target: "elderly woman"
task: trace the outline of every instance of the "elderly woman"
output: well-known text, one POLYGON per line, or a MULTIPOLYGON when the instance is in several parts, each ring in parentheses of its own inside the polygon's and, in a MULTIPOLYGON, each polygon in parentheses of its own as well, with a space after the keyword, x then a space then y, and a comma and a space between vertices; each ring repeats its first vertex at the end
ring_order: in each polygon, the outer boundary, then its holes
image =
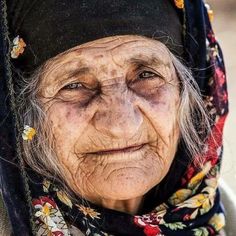
POLYGON ((204 5, 201 1, 82 1, 54 1, 40 2, 11 0, 6 3, 2 1, 1 41, 2 47, 1 62, 5 69, 1 73, 1 100, 4 104, 1 108, 1 189, 4 204, 7 210, 10 223, 7 235, 62 235, 217 235, 224 226, 224 216, 221 206, 217 187, 222 149, 222 130, 227 111, 227 97, 223 63, 219 46, 215 40, 204 5), (193 69, 192 74, 182 63, 193 69))

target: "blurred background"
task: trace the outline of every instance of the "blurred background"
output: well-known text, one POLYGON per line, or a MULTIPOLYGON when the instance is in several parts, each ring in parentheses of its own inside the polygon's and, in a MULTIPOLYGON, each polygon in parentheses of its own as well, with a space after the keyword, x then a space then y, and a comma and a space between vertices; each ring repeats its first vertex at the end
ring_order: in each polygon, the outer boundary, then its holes
POLYGON ((229 94, 230 110, 229 114, 224 131, 224 153, 222 170, 221 172, 223 179, 230 187, 236 195, 236 0, 228 0, 224 1, 220 0, 208 0, 205 2, 209 3, 209 4, 214 13, 214 18, 212 24, 217 38, 222 48, 224 56, 228 81, 228 90, 229 94))

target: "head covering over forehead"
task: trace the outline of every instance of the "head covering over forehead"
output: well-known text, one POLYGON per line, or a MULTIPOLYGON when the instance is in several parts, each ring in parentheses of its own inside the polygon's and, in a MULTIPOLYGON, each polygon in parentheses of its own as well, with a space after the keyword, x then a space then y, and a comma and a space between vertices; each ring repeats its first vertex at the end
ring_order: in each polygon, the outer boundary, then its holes
POLYGON ((45 204, 49 204, 57 215, 53 215, 51 219, 55 220, 59 218, 61 224, 56 224, 58 231, 53 235, 70 235, 67 230, 66 221, 76 226, 87 235, 178 235, 199 235, 205 233, 215 236, 222 226, 223 217, 219 194, 217 187, 217 181, 222 155, 222 130, 228 110, 226 83, 224 65, 222 54, 211 27, 203 1, 199 0, 143 0, 138 1, 130 0, 79 1, 71 0, 52 0, 42 1, 20 0, 0 0, 0 32, 0 62, 1 66, 0 75, 0 101, 4 101, 0 108, 0 123, 1 127, 0 136, 0 188, 9 216, 12 226, 12 230, 15 235, 30 235, 38 229, 35 225, 35 209, 41 209, 45 204), (205 140, 207 149, 203 156, 190 158, 196 161, 200 158, 204 166, 204 171, 199 170, 193 163, 189 163, 189 158, 184 147, 180 147, 175 158, 181 158, 179 162, 174 162, 168 174, 162 182, 148 193, 143 212, 135 216, 120 212, 102 208, 90 203, 91 208, 77 208, 75 204, 62 201, 54 187, 49 187, 46 194, 40 177, 31 170, 26 172, 22 158, 21 147, 21 129, 17 117, 15 86, 21 78, 11 72, 16 71, 30 75, 35 69, 52 57, 74 46, 96 39, 114 35, 126 35, 135 34, 157 39, 165 43, 171 51, 177 55, 181 55, 189 67, 193 69, 193 75, 204 95, 206 105, 209 111, 213 116, 212 131, 214 139, 210 136, 205 140), (18 35, 25 40, 26 46, 25 51, 17 59, 10 59, 10 53, 12 46, 12 40, 18 35), (94 218, 86 215, 85 209, 93 213, 94 218))
POLYGON ((27 0, 21 1, 11 0, 7 1, 8 7, 10 34, 12 39, 18 35, 23 38, 27 46, 24 54, 20 56, 16 62, 16 66, 25 72, 33 70, 48 59, 55 56, 60 53, 77 45, 81 44, 101 38, 117 35, 125 35, 130 34, 147 36, 151 38, 158 39, 163 42, 175 53, 181 55, 183 51, 182 38, 182 25, 174 5, 171 1, 139 0, 141 1, 113 0, 108 0, 100 1, 88 0, 84 1, 72 0, 68 1, 64 0, 57 1, 53 0, 47 1, 35 1, 27 0))

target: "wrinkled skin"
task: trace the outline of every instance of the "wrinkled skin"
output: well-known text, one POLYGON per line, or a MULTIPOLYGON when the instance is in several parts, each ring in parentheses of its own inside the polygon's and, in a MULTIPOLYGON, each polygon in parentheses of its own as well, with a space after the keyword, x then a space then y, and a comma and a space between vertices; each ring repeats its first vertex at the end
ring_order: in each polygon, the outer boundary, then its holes
POLYGON ((72 189, 81 196, 90 201, 108 208, 135 214, 142 205, 143 196, 163 179, 167 173, 175 155, 179 138, 179 129, 177 123, 177 111, 179 103, 179 82, 170 58, 168 49, 158 41, 139 36, 125 35, 127 36, 117 36, 100 39, 75 47, 57 56, 48 63, 46 71, 42 77, 40 88, 40 97, 50 121, 54 138, 56 152, 67 182, 72 189), (117 150, 141 144, 146 144, 135 149, 117 150), (112 149, 117 149, 112 152, 100 152, 112 149))

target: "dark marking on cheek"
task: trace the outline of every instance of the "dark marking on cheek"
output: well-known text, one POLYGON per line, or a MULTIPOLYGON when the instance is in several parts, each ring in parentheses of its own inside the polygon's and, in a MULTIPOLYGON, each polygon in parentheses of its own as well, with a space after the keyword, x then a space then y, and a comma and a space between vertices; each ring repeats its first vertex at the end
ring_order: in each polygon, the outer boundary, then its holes
POLYGON ((157 101, 151 101, 150 103, 150 107, 153 109, 157 108, 155 107, 160 103, 157 101))
POLYGON ((69 110, 66 114, 66 118, 69 119, 71 115, 71 111, 69 110))
POLYGON ((138 53, 137 56, 137 58, 143 58, 143 53, 138 53))
POLYGON ((98 55, 94 56, 94 58, 95 60, 100 59, 104 57, 103 55, 98 55))
POLYGON ((116 107, 117 107, 121 105, 121 106, 125 105, 126 101, 125 100, 120 98, 117 96, 114 98, 114 101, 113 106, 116 107))
POLYGON ((68 120, 75 118, 75 115, 78 120, 81 116, 81 111, 82 113, 80 106, 77 105, 79 104, 74 104, 70 106, 67 110, 65 114, 65 118, 68 120))
POLYGON ((139 96, 146 100, 151 104, 153 105, 151 106, 155 106, 159 104, 161 100, 160 96, 156 91, 148 94, 144 93, 146 94, 139 94, 139 96))
POLYGON ((117 75, 117 72, 114 68, 111 72, 111 76, 114 77, 117 75))
POLYGON ((100 71, 104 73, 107 73, 108 71, 108 69, 106 65, 101 65, 100 67, 100 71))

